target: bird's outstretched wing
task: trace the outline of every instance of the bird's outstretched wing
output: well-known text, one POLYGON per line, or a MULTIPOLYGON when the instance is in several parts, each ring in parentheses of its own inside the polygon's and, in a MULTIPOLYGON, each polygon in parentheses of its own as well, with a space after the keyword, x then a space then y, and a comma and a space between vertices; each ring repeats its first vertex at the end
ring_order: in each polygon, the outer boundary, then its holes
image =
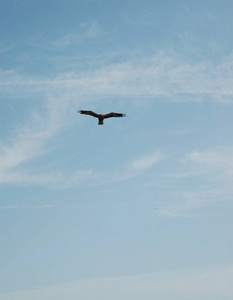
POLYGON ((119 117, 124 117, 127 115, 120 113, 116 113, 113 112, 103 115, 104 118, 119 117))
POLYGON ((90 115, 94 117, 97 117, 98 119, 99 115, 98 114, 92 111, 79 110, 81 111, 77 111, 81 114, 90 115))

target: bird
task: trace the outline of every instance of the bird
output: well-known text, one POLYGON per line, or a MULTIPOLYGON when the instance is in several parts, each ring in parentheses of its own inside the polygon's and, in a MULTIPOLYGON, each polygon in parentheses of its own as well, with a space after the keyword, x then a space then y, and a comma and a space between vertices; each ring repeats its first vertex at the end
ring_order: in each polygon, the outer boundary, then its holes
POLYGON ((126 115, 121 113, 109 112, 111 113, 105 114, 98 114, 92 111, 79 110, 81 111, 77 111, 81 114, 90 115, 94 117, 98 118, 98 125, 103 125, 104 123, 104 119, 110 118, 113 117, 126 117, 126 115))

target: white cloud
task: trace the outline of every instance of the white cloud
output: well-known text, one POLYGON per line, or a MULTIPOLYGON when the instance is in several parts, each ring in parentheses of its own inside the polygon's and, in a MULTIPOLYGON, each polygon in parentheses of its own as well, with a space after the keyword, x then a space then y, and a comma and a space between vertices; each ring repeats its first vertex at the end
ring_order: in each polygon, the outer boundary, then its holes
POLYGON ((161 152, 157 151, 156 151, 152 153, 144 154, 143 156, 139 157, 132 162, 123 164, 119 167, 113 170, 108 170, 101 172, 93 172, 93 175, 92 180, 88 179, 88 184, 93 185, 103 185, 110 183, 114 183, 130 179, 141 175, 154 166, 160 162, 161 162, 163 156, 161 152))
POLYGON ((4 46, 0 44, 0 54, 7 52, 11 50, 15 47, 15 44, 11 45, 12 46, 2 47, 4 46))
POLYGON ((143 171, 152 167, 156 164, 161 161, 162 157, 161 153, 157 151, 156 152, 139 158, 134 161, 130 164, 130 168, 135 171, 143 171))
POLYGON ((62 36, 52 43, 52 46, 56 48, 58 50, 63 50, 68 47, 81 44, 82 43, 88 40, 92 39, 96 39, 102 36, 103 32, 100 26, 97 22, 93 21, 91 22, 85 22, 81 23, 77 31, 77 32, 70 33, 62 36))
POLYGON ((188 190, 182 190, 182 187, 178 187, 180 188, 179 192, 172 192, 168 195, 171 199, 171 201, 155 211, 155 213, 167 216, 174 217, 190 218, 195 217, 211 217, 218 216, 222 213, 216 210, 212 211, 209 209, 220 202, 222 203, 232 199, 228 192, 226 192, 221 189, 208 189, 204 190, 200 189, 199 191, 193 191, 192 189, 188 190))
MULTIPOLYGON (((232 55, 218 65, 208 64, 187 64, 179 57, 166 55, 162 52, 148 59, 132 59, 127 62, 105 66, 91 72, 75 72, 63 74, 52 78, 34 78, 20 74, 15 71, 1 71, 0 95, 3 99, 11 97, 19 98, 32 97, 43 98, 46 110, 44 114, 33 113, 24 126, 19 127, 18 132, 6 143, 0 145, 1 182, 38 182, 42 183, 46 181, 54 185, 63 177, 60 173, 49 172, 45 175, 41 174, 34 175, 33 170, 23 169, 27 163, 46 153, 47 149, 47 143, 67 125, 72 122, 69 116, 71 105, 78 107, 83 102, 94 102, 109 95, 127 98, 144 101, 146 97, 162 99, 169 101, 200 101, 209 97, 213 100, 222 101, 230 101, 233 91, 232 76, 228 76, 231 71, 230 67, 233 63, 232 55)), ((138 172, 144 171, 159 161, 161 158, 159 152, 148 156, 140 158, 129 165, 126 170, 120 168, 109 178, 113 181, 134 176, 138 172)), ((100 182, 106 178, 106 171, 96 172, 92 170, 90 182, 100 182)), ((68 176, 70 185, 74 186, 74 181, 85 182, 86 170, 74 174, 75 180, 68 176)), ((185 158, 190 161, 208 159, 203 157, 204 154, 191 153, 185 158)), ((90 30, 89 35, 96 25, 89 26, 83 24, 85 28, 90 30)), ((212 160, 216 159, 211 153, 212 160)), ((227 172, 231 174, 229 167, 227 172)), ((207 153, 205 157, 211 155, 207 153)), ((221 159, 224 159, 222 154, 221 159)))
POLYGON ((210 170, 222 170, 225 172, 230 173, 233 168, 233 147, 229 146, 225 146, 227 147, 219 147, 214 149, 202 151, 193 151, 187 154, 186 155, 183 161, 188 164, 196 165, 199 167, 207 168, 210 170))
POLYGON ((97 70, 89 72, 81 72, 75 71, 57 76, 53 78, 27 78, 13 71, 1 71, 1 96, 6 97, 13 96, 18 97, 22 96, 43 95, 77 95, 86 99, 92 97, 105 97, 110 95, 114 95, 128 97, 142 97, 143 101, 147 97, 169 101, 203 101, 207 99, 222 102, 232 102, 233 88, 233 79, 230 67, 232 65, 233 57, 229 56, 222 62, 217 65, 209 63, 190 64, 184 61, 181 57, 175 56, 169 56, 161 52, 147 59, 135 58, 125 62, 106 66, 105 64, 97 70))
POLYGON ((182 161, 188 168, 203 174, 206 182, 209 183, 211 182, 215 184, 215 186, 221 186, 222 190, 228 193, 230 192, 233 193, 232 185, 233 175, 233 148, 230 144, 230 146, 226 146, 218 147, 212 149, 208 149, 203 151, 193 151, 187 154, 182 161))
MULTIPOLYGON (((162 158, 162 154, 158 151, 139 157, 134 161, 129 164, 125 163, 111 170, 105 169, 101 170, 87 169, 81 169, 74 172, 52 171, 42 172, 34 168, 24 167, 24 165, 27 161, 43 154, 42 150, 34 151, 36 144, 32 141, 27 148, 27 144, 21 149, 17 146, 15 149, 9 148, 9 153, 0 157, 0 161, 6 161, 0 169, 0 184, 31 185, 45 186, 49 188, 62 189, 75 188, 79 186, 96 186, 109 184, 124 181, 141 175, 156 164, 160 162, 162 158), (14 161, 14 156, 16 157, 14 161)), ((38 141, 41 148, 46 141, 38 141)), ((23 141, 20 142, 24 145, 23 141)))
POLYGON ((40 155, 42 155, 45 151, 44 145, 48 140, 58 132, 58 124, 57 116, 51 110, 49 113, 49 119, 47 120, 34 111, 31 115, 29 121, 23 126, 16 129, 15 136, 9 141, 8 145, 4 144, 0 144, 0 172, 11 170, 11 169, 21 165, 28 161, 29 161, 40 155))
POLYGON ((232 184, 233 178, 233 146, 226 146, 224 147, 218 147, 201 151, 192 151, 186 154, 177 166, 177 170, 175 174, 170 173, 165 176, 166 180, 176 185, 175 189, 166 195, 169 200, 157 210, 156 213, 175 217, 185 217, 214 216, 222 213, 221 211, 211 210, 214 206, 216 207, 220 202, 223 210, 224 206, 223 203, 227 203, 232 200, 233 190, 232 184))

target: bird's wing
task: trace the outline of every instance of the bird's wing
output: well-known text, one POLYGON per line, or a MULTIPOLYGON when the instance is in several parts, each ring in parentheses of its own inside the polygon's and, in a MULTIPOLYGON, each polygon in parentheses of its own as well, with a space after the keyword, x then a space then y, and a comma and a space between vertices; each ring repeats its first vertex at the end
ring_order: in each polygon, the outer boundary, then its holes
POLYGON ((81 111, 77 111, 81 114, 90 115, 94 117, 97 117, 98 119, 99 115, 98 114, 92 111, 79 110, 81 111))
POLYGON ((116 113, 113 112, 103 115, 104 118, 119 117, 124 117, 127 115, 120 113, 116 113))

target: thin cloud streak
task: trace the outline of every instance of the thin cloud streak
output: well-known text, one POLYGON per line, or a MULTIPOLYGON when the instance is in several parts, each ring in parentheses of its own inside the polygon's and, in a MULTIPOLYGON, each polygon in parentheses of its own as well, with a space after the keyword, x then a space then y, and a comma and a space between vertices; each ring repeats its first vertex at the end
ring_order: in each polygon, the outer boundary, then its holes
POLYGON ((80 170, 73 172, 69 173, 65 173, 61 171, 54 172, 38 173, 35 169, 23 168, 3 171, 0 174, 0 185, 8 184, 21 185, 32 185, 45 186, 49 188, 58 189, 64 189, 75 188, 81 186, 99 186, 124 181, 141 175, 156 164, 160 162, 162 156, 160 152, 156 152, 147 156, 144 155, 133 162, 125 165, 123 165, 110 171, 108 170, 97 171, 92 169, 80 170))
POLYGON ((77 31, 77 32, 64 35, 59 38, 51 43, 53 47, 57 50, 64 50, 68 47, 69 47, 83 43, 91 39, 96 39, 102 36, 103 35, 103 31, 98 23, 94 21, 90 22, 85 22, 81 23, 77 31))
POLYGON ((50 120, 47 121, 35 112, 31 114, 31 117, 27 124, 16 130, 16 136, 6 145, 0 144, 0 172, 2 172, 10 170, 25 163, 26 162, 31 160, 38 156, 40 156, 46 152, 44 146, 47 141, 58 132, 57 121, 57 116, 51 111, 49 114, 50 120))
MULTIPOLYGON (((233 56, 227 57, 220 65, 204 64, 191 65, 186 63, 180 58, 166 55, 162 52, 150 58, 142 60, 134 60, 101 68, 92 72, 75 72, 63 74, 54 78, 33 78, 23 76, 14 71, 1 71, 1 97, 16 97, 43 96, 46 112, 43 116, 33 112, 28 121, 8 143, 0 145, 0 157, 1 167, 0 182, 11 184, 18 183, 45 184, 55 186, 62 181, 64 175, 60 172, 48 172, 44 174, 35 175, 33 169, 24 168, 27 163, 46 153, 47 149, 47 143, 64 129, 71 122, 69 116, 71 106, 78 106, 83 102, 99 102, 99 98, 111 95, 122 96, 135 100, 142 96, 171 101, 197 101, 196 96, 200 101, 206 99, 207 95, 217 101, 227 100, 229 95, 233 94, 233 87, 231 77, 229 77, 229 64, 233 65, 233 56)), ((119 181, 134 177, 161 159, 156 153, 155 156, 142 158, 138 161, 133 162, 125 170, 120 168, 112 175, 105 171, 99 173, 92 170, 80 170, 73 174, 68 174, 66 184, 62 185, 68 187, 80 184, 102 184, 108 174, 107 182, 119 181)))
POLYGON ((233 147, 229 146, 224 146, 226 147, 220 147, 213 149, 208 149, 204 151, 193 151, 187 154, 183 160, 184 163, 189 164, 200 166, 203 166, 203 168, 207 168, 211 170, 222 169, 225 173, 228 169, 228 173, 232 170, 233 166, 233 157, 232 159, 233 151, 233 147))
POLYGON ((130 168, 135 171, 143 171, 148 169, 152 167, 156 164, 161 161, 162 157, 161 153, 157 151, 156 152, 142 157, 134 161, 130 164, 130 168))
POLYGON ((233 191, 232 187, 233 173, 233 149, 232 145, 230 145, 223 147, 225 146, 218 147, 211 149, 207 149, 203 151, 193 151, 185 155, 184 159, 181 160, 184 166, 188 167, 190 169, 191 167, 193 171, 197 171, 209 174, 208 178, 208 182, 215 182, 215 184, 220 184, 227 191, 233 191))
POLYGON ((143 274, 131 276, 106 277, 78 280, 46 287, 41 289, 15 292, 9 293, 1 293, 1 300, 11 300, 22 299, 26 300, 33 299, 38 300, 42 299, 47 300, 51 300, 61 298, 66 298, 68 294, 70 300, 79 299, 87 300, 102 299, 118 299, 127 300, 132 298, 136 300, 144 298, 150 300, 154 300, 155 296, 161 299, 166 300, 170 300, 172 294, 174 299, 184 300, 188 299, 211 300, 217 296, 227 300, 231 300, 233 296, 232 282, 233 278, 233 270, 231 266, 226 267, 211 266, 209 267, 191 270, 180 270, 169 272, 160 272, 147 274, 143 274))
POLYGON ((15 47, 16 44, 13 44, 13 45, 6 47, 0 46, 0 54, 7 52, 11 50, 15 47))
POLYGON ((20 205, 2 206, 0 206, 0 210, 42 210, 46 209, 61 208, 79 208, 79 206, 77 205, 58 204, 45 204, 43 205, 28 206, 20 205))
POLYGON ((233 162, 233 149, 231 145, 230 146, 218 147, 201 151, 193 151, 186 153, 177 166, 177 172, 164 175, 168 182, 172 182, 176 184, 176 190, 167 194, 167 199, 173 199, 160 207, 155 213, 172 217, 184 217, 215 216, 221 214, 221 212, 215 213, 199 213, 199 209, 212 208, 220 203, 229 203, 232 199, 233 190, 232 186, 233 174, 232 170, 233 162), (184 189, 184 182, 186 183, 184 189))
POLYGON ((231 198, 228 193, 220 189, 202 190, 199 191, 185 190, 183 192, 181 187, 179 192, 173 192, 167 195, 169 197, 172 199, 169 204, 167 204, 155 211, 155 213, 170 217, 192 218, 197 217, 214 217, 219 216, 222 212, 203 212, 204 209, 208 209, 208 210, 219 203, 228 202, 231 198), (202 211, 200 214, 200 209, 202 211))
POLYGON ((230 56, 217 65, 208 63, 190 64, 186 63, 181 57, 173 56, 169 56, 163 53, 160 53, 148 59, 132 59, 126 62, 102 67, 91 72, 73 72, 62 74, 53 78, 27 78, 14 71, 1 71, 1 95, 5 97, 22 95, 27 96, 34 94, 43 95, 55 95, 59 93, 70 95, 76 94, 89 100, 94 95, 104 97, 109 95, 130 97, 153 97, 156 99, 174 102, 187 102, 204 101, 208 99, 221 102, 231 103, 233 92, 232 76, 229 76, 231 71, 228 66, 233 64, 233 56, 230 56))
POLYGON ((28 210, 26 209, 31 210, 35 210, 46 209, 56 207, 56 205, 48 204, 47 205, 35 206, 16 206, 18 205, 10 206, 0 206, 0 210, 28 210))

